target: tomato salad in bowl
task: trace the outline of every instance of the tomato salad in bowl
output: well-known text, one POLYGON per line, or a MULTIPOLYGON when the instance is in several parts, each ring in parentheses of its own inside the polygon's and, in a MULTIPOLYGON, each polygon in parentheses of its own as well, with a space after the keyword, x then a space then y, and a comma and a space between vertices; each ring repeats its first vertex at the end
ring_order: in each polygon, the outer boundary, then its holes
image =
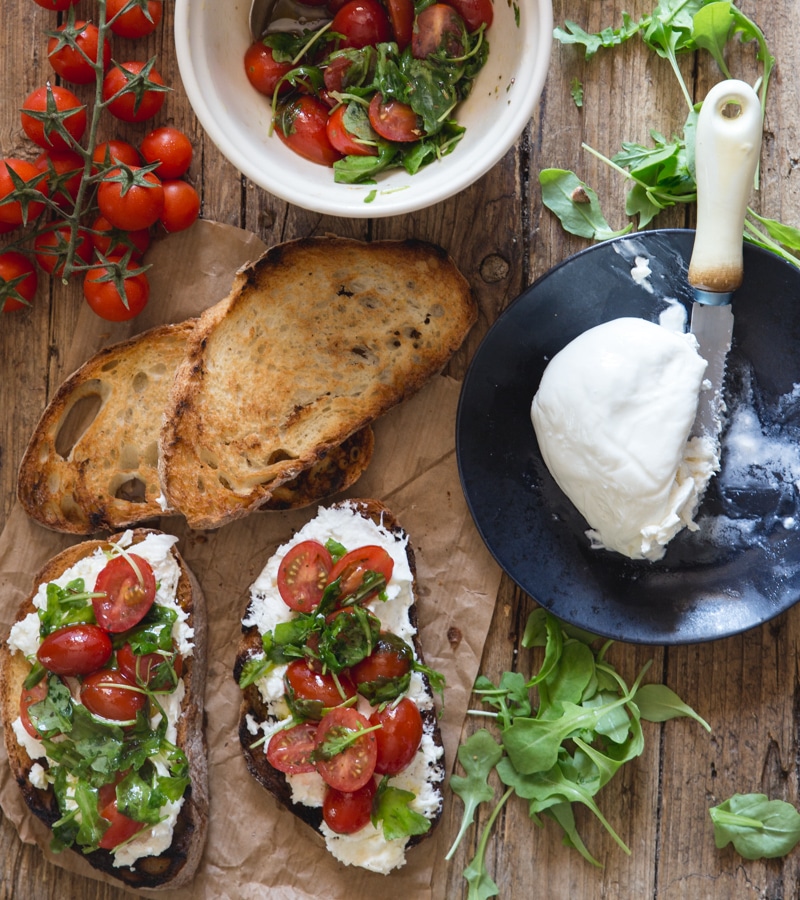
POLYGON ((310 5, 324 9, 333 17, 321 27, 271 31, 248 48, 243 61, 248 79, 255 89, 272 99, 272 130, 292 151, 312 162, 332 167, 336 183, 371 183, 381 171, 401 167, 412 176, 422 167, 451 153, 466 131, 457 121, 457 106, 469 96, 476 76, 488 60, 489 46, 485 35, 493 20, 492 0, 448 0, 447 4, 425 0, 312 0, 310 5))

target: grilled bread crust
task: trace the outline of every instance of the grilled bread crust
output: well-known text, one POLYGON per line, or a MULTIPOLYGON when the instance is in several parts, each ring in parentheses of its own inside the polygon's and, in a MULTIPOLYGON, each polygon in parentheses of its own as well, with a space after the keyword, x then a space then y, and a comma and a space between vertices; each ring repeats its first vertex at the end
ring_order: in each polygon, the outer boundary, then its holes
MULTIPOLYGON (((194 628, 194 654, 184 659, 181 677, 185 685, 185 694, 177 727, 177 744, 186 754, 191 782, 177 820, 170 847, 160 855, 140 859, 130 868, 113 866, 114 856, 108 851, 99 849, 87 854, 76 848, 71 848, 97 869, 137 889, 172 889, 188 884, 194 876, 205 846, 209 808, 207 752, 203 724, 207 634, 205 603, 200 586, 178 552, 173 548, 173 553, 181 569, 177 597, 179 605, 189 614, 188 624, 194 628)), ((29 779, 33 762, 24 747, 17 742, 11 724, 19 716, 19 699, 24 681, 31 667, 21 653, 11 653, 5 640, 0 643, 0 704, 6 748, 12 772, 29 809, 50 828, 61 816, 52 789, 35 788, 29 779)), ((91 555, 99 547, 106 547, 118 537, 113 535, 108 541, 94 540, 74 545, 51 559, 36 576, 31 594, 20 606, 16 621, 20 621, 35 610, 33 599, 39 586, 52 581, 84 557, 91 555)), ((134 533, 134 544, 143 540, 149 530, 137 529, 134 533)))
POLYGON ((322 236, 277 245, 237 275, 229 296, 203 314, 189 341, 189 353, 176 374, 161 436, 159 470, 168 503, 181 511, 192 528, 216 528, 267 504, 278 488, 421 387, 448 362, 477 318, 477 307, 467 282, 441 247, 418 241, 365 242, 322 236))

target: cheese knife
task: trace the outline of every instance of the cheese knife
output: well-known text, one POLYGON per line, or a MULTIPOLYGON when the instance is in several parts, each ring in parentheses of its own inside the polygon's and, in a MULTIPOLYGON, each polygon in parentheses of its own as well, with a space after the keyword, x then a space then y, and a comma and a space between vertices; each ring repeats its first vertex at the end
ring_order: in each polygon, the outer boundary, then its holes
POLYGON ((743 280, 743 227, 747 204, 760 154, 763 124, 761 106, 757 95, 747 83, 737 80, 726 80, 715 85, 709 92, 699 112, 696 135, 697 226, 687 278, 694 293, 690 329, 698 341, 700 354, 708 363, 704 379, 709 384, 700 394, 692 435, 710 435, 715 441, 720 431, 724 409, 723 385, 726 357, 731 345, 733 329, 732 296, 743 280))

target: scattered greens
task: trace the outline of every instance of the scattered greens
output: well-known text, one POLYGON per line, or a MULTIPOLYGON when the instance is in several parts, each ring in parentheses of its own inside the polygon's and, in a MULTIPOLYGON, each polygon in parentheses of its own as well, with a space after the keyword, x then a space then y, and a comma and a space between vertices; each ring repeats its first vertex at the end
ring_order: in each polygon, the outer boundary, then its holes
POLYGON ((800 813, 790 804, 781 800, 769 800, 764 794, 736 794, 718 806, 708 809, 714 825, 715 844, 720 849, 731 843, 739 854, 746 859, 774 858, 786 855, 800 842, 800 813))
MULTIPOLYGON (((637 21, 624 12, 621 25, 590 34, 571 20, 554 30, 554 37, 563 44, 582 46, 587 60, 603 49, 613 49, 638 35, 648 48, 669 62, 687 102, 687 116, 681 132, 667 137, 655 130, 650 133, 651 145, 624 142, 621 150, 609 158, 584 143, 584 148, 623 175, 630 183, 625 212, 642 230, 663 210, 678 203, 690 203, 696 200, 694 161, 694 142, 697 117, 701 103, 694 103, 679 67, 679 55, 699 51, 712 55, 724 79, 733 77, 726 60, 726 49, 735 40, 751 45, 761 71, 756 86, 763 110, 775 62, 761 29, 729 0, 661 0, 650 13, 637 21)), ((616 230, 606 222, 597 195, 572 172, 553 168, 540 172, 544 205, 556 215, 567 232, 593 240, 602 240, 629 231, 633 224, 616 230)), ((800 267, 800 230, 749 211, 744 228, 744 239, 773 252, 800 267)), ((583 105, 583 89, 573 81, 570 90, 577 107, 583 105)))
POLYGON ((553 820, 564 830, 564 840, 593 865, 600 865, 577 834, 572 805, 579 802, 592 811, 625 853, 631 852, 603 815, 594 797, 625 763, 641 754, 645 746, 641 721, 663 722, 674 717, 691 717, 709 731, 709 725, 665 685, 641 683, 650 664, 645 665, 630 687, 606 658, 613 641, 597 646, 598 638, 562 623, 541 607, 530 614, 522 640, 523 647, 543 647, 543 656, 538 671, 528 677, 519 672, 504 672, 497 686, 481 675, 473 688, 489 709, 469 711, 493 719, 494 729, 478 729, 458 750, 458 760, 465 774, 451 776, 450 787, 464 802, 462 826, 446 858, 450 859, 473 822, 479 805, 493 801, 496 793, 487 780, 494 771, 505 788, 484 829, 475 856, 464 872, 471 900, 484 900, 499 893, 485 866, 485 851, 496 816, 513 794, 527 802, 532 821, 541 826, 545 817, 553 820))

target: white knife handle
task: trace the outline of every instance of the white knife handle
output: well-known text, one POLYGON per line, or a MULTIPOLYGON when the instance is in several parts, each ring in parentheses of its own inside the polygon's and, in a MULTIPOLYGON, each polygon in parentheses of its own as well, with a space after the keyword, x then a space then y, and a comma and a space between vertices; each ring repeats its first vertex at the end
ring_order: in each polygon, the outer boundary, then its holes
POLYGON ((730 293, 740 286, 743 276, 743 223, 760 153, 763 124, 759 98, 747 83, 737 80, 728 80, 717 84, 709 91, 698 116, 696 139, 697 225, 688 278, 691 285, 702 290, 717 293, 730 293), (726 114, 738 109, 738 114, 733 116, 726 114))

